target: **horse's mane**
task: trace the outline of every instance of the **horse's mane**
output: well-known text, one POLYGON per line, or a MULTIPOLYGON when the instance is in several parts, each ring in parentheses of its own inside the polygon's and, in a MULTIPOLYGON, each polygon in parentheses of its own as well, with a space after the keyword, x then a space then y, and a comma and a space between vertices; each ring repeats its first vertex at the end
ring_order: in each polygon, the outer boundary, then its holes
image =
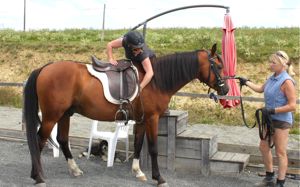
POLYGON ((177 88, 181 84, 188 82, 194 79, 198 73, 199 67, 198 61, 197 50, 192 52, 185 52, 172 54, 156 58, 152 65, 154 73, 153 82, 156 88, 160 89, 162 91, 167 91, 165 92, 171 91, 177 88))

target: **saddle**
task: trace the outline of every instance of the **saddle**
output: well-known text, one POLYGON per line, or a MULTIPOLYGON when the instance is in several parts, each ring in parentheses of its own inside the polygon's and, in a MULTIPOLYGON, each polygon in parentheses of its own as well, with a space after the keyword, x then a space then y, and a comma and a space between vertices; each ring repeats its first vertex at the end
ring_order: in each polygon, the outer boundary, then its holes
POLYGON ((139 90, 139 85, 137 69, 135 68, 130 60, 122 60, 118 61, 118 65, 115 66, 109 63, 103 62, 99 60, 94 56, 91 57, 92 61, 92 66, 94 70, 102 73, 106 74, 108 80, 108 84, 109 92, 112 98, 121 102, 122 104, 122 100, 130 101, 133 100, 137 93, 138 88, 139 90))

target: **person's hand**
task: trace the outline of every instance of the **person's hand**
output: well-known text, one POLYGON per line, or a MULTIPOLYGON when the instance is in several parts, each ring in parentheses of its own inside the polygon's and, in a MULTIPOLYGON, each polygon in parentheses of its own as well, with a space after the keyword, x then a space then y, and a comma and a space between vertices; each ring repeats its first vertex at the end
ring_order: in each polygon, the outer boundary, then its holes
POLYGON ((111 60, 110 58, 109 63, 111 63, 111 64, 116 66, 118 63, 116 60, 112 59, 111 60))
POLYGON ((247 87, 246 82, 251 80, 248 79, 243 77, 238 77, 238 78, 240 82, 241 87, 242 86, 246 85, 247 87))
POLYGON ((263 107, 262 109, 262 113, 265 114, 275 114, 275 108, 271 108, 263 107))

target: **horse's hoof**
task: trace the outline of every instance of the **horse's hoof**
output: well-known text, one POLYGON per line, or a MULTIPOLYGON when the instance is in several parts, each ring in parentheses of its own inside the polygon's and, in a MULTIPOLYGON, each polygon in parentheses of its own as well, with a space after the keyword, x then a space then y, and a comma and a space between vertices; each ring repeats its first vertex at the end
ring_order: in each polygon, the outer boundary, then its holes
POLYGON ((34 187, 46 187, 46 183, 38 183, 34 185, 36 186, 34 187))
POLYGON ((165 183, 159 184, 158 183, 157 187, 169 187, 168 183, 166 181, 165 183))
POLYGON ((145 175, 141 175, 143 176, 137 176, 136 178, 141 181, 143 182, 147 181, 147 179, 145 175))
POLYGON ((69 171, 72 176, 77 177, 83 175, 83 171, 79 170, 81 169, 77 169, 75 170, 71 170, 69 171))

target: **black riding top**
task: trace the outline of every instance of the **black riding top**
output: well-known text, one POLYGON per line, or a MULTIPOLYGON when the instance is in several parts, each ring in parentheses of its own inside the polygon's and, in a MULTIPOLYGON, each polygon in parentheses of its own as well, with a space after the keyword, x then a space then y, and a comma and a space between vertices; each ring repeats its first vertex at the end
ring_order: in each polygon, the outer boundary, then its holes
POLYGON ((147 47, 147 45, 144 45, 142 48, 142 52, 140 53, 136 56, 135 57, 132 50, 128 45, 128 44, 126 40, 126 34, 123 38, 122 45, 123 46, 125 50, 125 54, 126 58, 127 58, 134 62, 140 63, 145 59, 148 57, 150 58, 154 56, 155 56, 154 52, 147 47))

